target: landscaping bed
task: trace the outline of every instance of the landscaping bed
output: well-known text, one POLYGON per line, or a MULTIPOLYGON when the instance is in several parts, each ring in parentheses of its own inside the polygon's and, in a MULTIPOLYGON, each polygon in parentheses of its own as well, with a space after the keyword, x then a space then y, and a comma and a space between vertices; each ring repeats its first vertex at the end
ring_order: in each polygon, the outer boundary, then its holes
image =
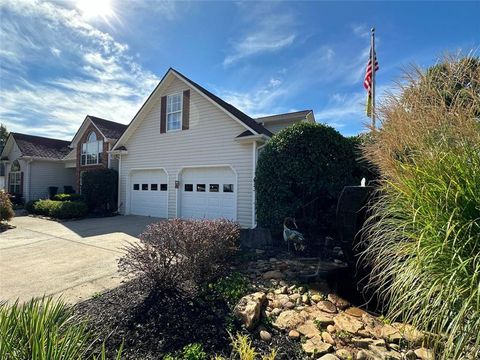
POLYGON ((178 354, 187 344, 200 343, 208 356, 222 355, 228 358, 232 350, 230 337, 238 333, 247 334, 257 352, 266 355, 273 349, 277 350, 276 359, 304 359, 329 353, 339 359, 367 358, 376 354, 377 358, 402 359, 408 354, 410 359, 429 359, 430 353, 425 349, 420 350, 423 336, 415 331, 415 338, 406 338, 401 324, 390 324, 388 320, 368 313, 333 294, 325 276, 310 279, 315 282, 308 284, 302 282, 318 270, 321 276, 341 268, 345 265, 311 259, 295 259, 286 254, 279 254, 278 250, 275 258, 264 252, 260 254, 240 253, 230 270, 234 275, 220 287, 214 284, 200 294, 195 296, 172 292, 160 294, 145 287, 143 279, 132 280, 117 288, 76 305, 75 311, 78 316, 90 318, 90 326, 100 337, 100 341, 106 340, 107 349, 113 354, 124 341, 122 359, 161 359, 168 354, 178 354), (252 293, 264 293, 261 315, 250 330, 239 320, 237 303, 240 297, 252 293), (415 351, 428 353, 425 357, 416 356, 415 351), (246 281, 247 285, 238 285, 240 281, 246 281))

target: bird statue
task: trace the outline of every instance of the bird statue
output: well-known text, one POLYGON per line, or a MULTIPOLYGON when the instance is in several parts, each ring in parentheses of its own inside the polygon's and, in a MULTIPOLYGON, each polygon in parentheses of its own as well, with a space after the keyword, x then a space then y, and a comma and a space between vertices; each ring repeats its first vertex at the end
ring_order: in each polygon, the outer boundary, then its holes
POLYGON ((288 251, 290 252, 290 243, 293 243, 294 247, 296 251, 304 251, 305 247, 305 239, 302 233, 298 232, 300 231, 290 229, 287 225, 294 226, 298 229, 298 227, 294 218, 286 217, 283 224, 284 229, 283 233, 284 241, 287 242, 288 251))

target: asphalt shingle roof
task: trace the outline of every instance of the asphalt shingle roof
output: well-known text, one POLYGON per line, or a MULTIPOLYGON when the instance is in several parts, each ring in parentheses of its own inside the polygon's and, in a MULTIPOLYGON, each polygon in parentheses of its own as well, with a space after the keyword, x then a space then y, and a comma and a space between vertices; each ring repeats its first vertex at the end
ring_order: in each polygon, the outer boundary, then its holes
POLYGON ((185 76, 176 70, 172 68, 170 69, 176 73, 176 74, 197 88, 204 94, 220 106, 233 115, 242 122, 249 127, 255 131, 260 134, 264 134, 270 137, 274 134, 271 132, 262 125, 258 123, 252 118, 247 115, 232 105, 226 102, 220 98, 185 76))
POLYGON ((304 110, 300 111, 273 115, 256 118, 256 122, 257 121, 261 123, 267 123, 273 121, 291 120, 295 121, 299 121, 305 119, 308 114, 312 112, 312 110, 304 110))
POLYGON ((88 115, 90 119, 97 127, 103 134, 106 138, 111 139, 119 139, 128 126, 123 124, 100 118, 94 116, 88 115))
POLYGON ((52 159, 61 159, 70 152, 69 143, 71 142, 62 140, 37 136, 11 132, 11 133, 23 156, 27 156, 52 159))

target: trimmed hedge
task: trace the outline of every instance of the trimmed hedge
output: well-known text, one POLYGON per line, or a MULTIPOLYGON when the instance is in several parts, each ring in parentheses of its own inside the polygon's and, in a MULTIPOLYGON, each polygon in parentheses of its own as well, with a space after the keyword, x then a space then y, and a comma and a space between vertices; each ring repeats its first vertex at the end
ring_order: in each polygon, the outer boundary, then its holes
POLYGON ((57 201, 85 201, 85 199, 83 195, 79 194, 75 194, 61 193, 63 194, 58 194, 53 197, 52 200, 57 201))
POLYGON ((260 225, 270 228, 275 234, 282 231, 281 225, 285 217, 295 217, 301 228, 307 235, 319 238, 325 235, 335 235, 335 211, 339 195, 345 185, 359 185, 362 177, 373 178, 367 174, 357 160, 359 155, 356 149, 357 141, 343 136, 333 128, 325 125, 308 123, 298 123, 281 131, 270 140, 264 148, 259 157, 255 179, 255 183, 257 206, 257 218, 260 225))
POLYGON ((82 186, 81 191, 90 210, 99 211, 106 213, 112 213, 117 209, 118 179, 118 172, 112 169, 100 169, 98 170, 84 172, 82 176, 82 186))
POLYGON ((31 209, 34 214, 48 216, 59 219, 80 218, 86 216, 88 212, 88 208, 85 202, 81 201, 66 201, 44 200, 38 200, 29 205, 28 203, 27 210, 31 209))

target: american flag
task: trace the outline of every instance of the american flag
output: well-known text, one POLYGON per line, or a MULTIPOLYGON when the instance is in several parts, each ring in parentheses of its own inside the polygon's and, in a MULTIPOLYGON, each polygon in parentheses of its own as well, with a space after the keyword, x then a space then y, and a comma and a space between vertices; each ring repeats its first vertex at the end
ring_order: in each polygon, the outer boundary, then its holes
POLYGON ((379 67, 375 52, 372 47, 370 50, 370 54, 366 69, 366 72, 364 80, 364 87, 367 91, 367 106, 366 113, 367 111, 367 116, 371 117, 372 113, 372 88, 373 84, 372 79, 372 51, 375 64, 375 68, 374 70, 375 72, 379 70, 379 67))

